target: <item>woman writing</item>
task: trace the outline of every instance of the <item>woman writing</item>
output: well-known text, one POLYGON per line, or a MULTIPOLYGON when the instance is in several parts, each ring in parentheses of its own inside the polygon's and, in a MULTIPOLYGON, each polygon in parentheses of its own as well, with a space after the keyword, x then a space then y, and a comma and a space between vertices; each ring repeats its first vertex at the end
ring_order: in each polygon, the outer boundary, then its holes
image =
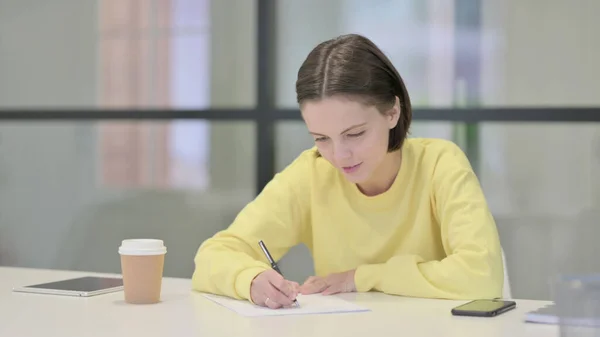
POLYGON ((193 289, 251 301, 274 309, 291 305, 298 294, 378 291, 397 295, 432 298, 465 299, 494 298, 501 296, 503 284, 502 254, 497 230, 478 181, 464 153, 452 142, 436 139, 406 139, 411 121, 410 99, 402 79, 388 58, 368 39, 359 35, 346 35, 319 44, 309 54, 299 70, 296 85, 297 99, 304 121, 315 142, 315 147, 305 151, 273 179, 256 198, 243 209, 230 227, 201 244, 195 259, 196 267, 193 277, 193 289), (278 260, 293 246, 304 243, 312 253, 316 275, 307 279, 302 285, 287 280, 270 267, 258 244, 261 239, 266 243, 274 259, 278 260))

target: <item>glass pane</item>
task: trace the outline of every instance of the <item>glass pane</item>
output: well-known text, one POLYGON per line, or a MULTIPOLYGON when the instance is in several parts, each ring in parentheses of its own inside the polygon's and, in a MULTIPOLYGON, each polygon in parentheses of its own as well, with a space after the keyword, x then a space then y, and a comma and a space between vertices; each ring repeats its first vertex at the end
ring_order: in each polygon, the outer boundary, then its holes
POLYGON ((418 121, 413 121, 411 124, 409 137, 413 137, 418 138, 422 137, 425 138, 440 138, 455 141, 457 141, 457 136, 454 132, 457 123, 449 122, 418 121))
POLYGON ((150 35, 157 34, 161 35, 186 33, 204 31, 210 31, 210 12, 211 0, 130 0, 125 2, 117 0, 97 0, 101 17, 104 19, 99 22, 99 29, 102 34, 125 35, 150 35))
POLYGON ((580 0, 575 7, 564 1, 551 1, 543 2, 510 0, 512 1, 463 1, 467 3, 479 4, 481 13, 481 26, 471 31, 479 36, 481 52, 475 53, 476 49, 465 46, 480 57, 481 69, 480 100, 484 105, 506 106, 598 106, 600 102, 600 81, 600 67, 596 66, 596 60, 600 59, 600 41, 595 34, 600 28, 600 24, 596 15, 600 10, 600 2, 595 0, 580 0))
POLYGON ((246 108, 255 106, 256 61, 256 1, 238 0, 142 0, 133 1, 107 0, 72 5, 69 0, 52 1, 52 10, 48 10, 45 2, 25 5, 18 1, 3 3, 0 12, 0 36, 2 40, 0 66, 0 108, 14 107, 59 108, 70 106, 81 108, 106 107, 114 108, 149 107, 205 108, 209 107, 246 108), (18 16, 19 20, 9 19, 18 16))
MULTIPOLYGON (((206 31, 210 29, 210 14, 211 6, 214 6, 213 1, 215 0, 172 0, 168 1, 164 0, 158 0, 158 10, 161 11, 161 2, 163 2, 162 6, 170 6, 172 14, 172 19, 168 22, 162 22, 161 26, 171 26, 178 32, 185 32, 199 30, 204 30, 206 31)), ((244 4, 238 3, 233 4, 238 6, 244 4)))
POLYGON ((105 71, 99 76, 102 84, 101 106, 113 108, 142 107, 193 108, 201 109, 210 107, 211 98, 210 81, 206 75, 210 72, 209 56, 206 52, 210 46, 210 35, 202 36, 176 36, 153 39, 149 38, 131 39, 105 39, 101 44, 103 54, 102 67, 105 71), (136 59, 135 69, 131 69, 133 59, 136 59))
MULTIPOLYGON (((157 19, 153 16, 154 10, 153 0, 133 0, 122 2, 111 0, 96 0, 100 19, 98 23, 99 31, 103 34, 140 34, 152 26, 151 22, 157 19)), ((162 17, 167 16, 164 12, 158 15, 162 17)), ((158 2, 163 4, 167 1, 158 2)))
POLYGON ((298 69, 309 51, 322 41, 351 32, 357 32, 370 38, 388 55, 404 79, 415 106, 451 106, 474 105, 503 106, 596 106, 600 104, 600 81, 600 67, 593 66, 600 57, 600 41, 594 33, 600 29, 595 13, 600 12, 600 2, 593 0, 582 0, 576 7, 560 1, 524 3, 518 0, 498 1, 421 1, 417 0, 391 1, 384 0, 366 1, 356 0, 308 1, 280 0, 278 4, 277 79, 277 104, 283 108, 296 107, 295 84, 298 69), (311 25, 306 25, 306 17, 311 17, 311 25))
POLYGON ((600 262, 597 258, 599 250, 596 238, 600 237, 600 227, 598 221, 600 217, 600 124, 566 124, 536 123, 530 124, 486 123, 481 126, 479 138, 480 178, 489 203, 497 222, 506 256, 512 291, 514 298, 551 299, 549 284, 550 277, 562 272, 600 272, 600 262))
POLYGON ((53 1, 0 1, 0 96, 0 108, 25 107, 70 107, 95 106, 97 83, 96 84, 97 52, 95 27, 96 19, 94 14, 96 4, 92 1, 82 1, 57 0, 53 1))
POLYGON ((303 121, 281 121, 276 124, 275 133, 276 140, 275 145, 276 171, 278 172, 282 170, 294 160, 301 152, 314 146, 314 142, 313 137, 309 134, 305 124, 303 121))
POLYGON ((76 122, 5 122, 0 127, 0 215, 0 265, 43 268, 55 268, 119 273, 120 263, 117 252, 120 240, 135 237, 154 237, 163 239, 168 247, 165 268, 166 276, 190 277, 193 270, 193 258, 201 242, 229 225, 237 214, 255 195, 255 128, 251 122, 172 121, 168 122, 104 122, 98 123, 76 122))
POLYGON ((456 80, 453 70, 454 65, 453 38, 454 2, 441 2, 413 0, 395 1, 384 1, 338 0, 325 2, 316 0, 305 1, 281 0, 278 2, 277 81, 277 104, 281 107, 296 107, 295 84, 298 69, 310 50, 323 41, 348 32, 359 32, 371 39, 388 55, 405 81, 415 106, 448 106, 454 104, 454 84, 456 80), (306 25, 306 17, 311 17, 311 25, 306 25))

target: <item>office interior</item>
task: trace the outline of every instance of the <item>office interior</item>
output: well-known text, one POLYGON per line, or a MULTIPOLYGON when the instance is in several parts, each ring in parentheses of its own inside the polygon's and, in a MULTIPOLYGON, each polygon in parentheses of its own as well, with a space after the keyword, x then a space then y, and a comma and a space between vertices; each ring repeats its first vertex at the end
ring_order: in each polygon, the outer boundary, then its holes
MULTIPOLYGON (((410 137, 433 137, 454 140, 466 151, 478 176, 498 226, 513 298, 547 300, 552 298, 551 278, 562 273, 600 273, 597 241, 600 236, 600 44, 598 37, 600 1, 527 0, 451 0, 140 0, 136 1, 4 0, 0 2, 0 265, 120 273, 118 250, 121 239, 136 237, 161 238, 167 246, 165 277, 191 277, 195 252, 203 241, 230 224, 241 209, 254 198, 268 179, 313 144, 301 119, 295 99, 295 76, 304 57, 317 43, 344 33, 360 33, 370 38, 387 53, 405 79, 415 110, 410 137)), ((309 251, 301 246, 293 248, 279 264, 287 277, 300 282, 313 272, 309 251)))

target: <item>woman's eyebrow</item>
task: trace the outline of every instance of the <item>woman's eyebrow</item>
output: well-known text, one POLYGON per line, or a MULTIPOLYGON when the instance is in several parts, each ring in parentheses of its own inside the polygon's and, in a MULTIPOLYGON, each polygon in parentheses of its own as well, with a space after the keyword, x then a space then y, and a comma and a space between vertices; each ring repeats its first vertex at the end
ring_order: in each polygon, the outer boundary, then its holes
MULTIPOLYGON (((341 134, 345 133, 355 128, 366 125, 367 123, 365 122, 363 123, 357 124, 350 127, 344 130, 339 134, 341 134)), ((325 136, 325 135, 309 131, 310 134, 317 136, 325 136)))

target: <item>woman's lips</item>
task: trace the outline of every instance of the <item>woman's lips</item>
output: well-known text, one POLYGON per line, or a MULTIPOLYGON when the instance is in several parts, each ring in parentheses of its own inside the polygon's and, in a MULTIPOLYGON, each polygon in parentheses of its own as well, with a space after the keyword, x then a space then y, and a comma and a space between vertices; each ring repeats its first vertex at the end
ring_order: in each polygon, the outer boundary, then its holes
POLYGON ((357 164, 352 166, 347 166, 343 167, 344 172, 348 174, 356 172, 358 170, 362 163, 357 164))

